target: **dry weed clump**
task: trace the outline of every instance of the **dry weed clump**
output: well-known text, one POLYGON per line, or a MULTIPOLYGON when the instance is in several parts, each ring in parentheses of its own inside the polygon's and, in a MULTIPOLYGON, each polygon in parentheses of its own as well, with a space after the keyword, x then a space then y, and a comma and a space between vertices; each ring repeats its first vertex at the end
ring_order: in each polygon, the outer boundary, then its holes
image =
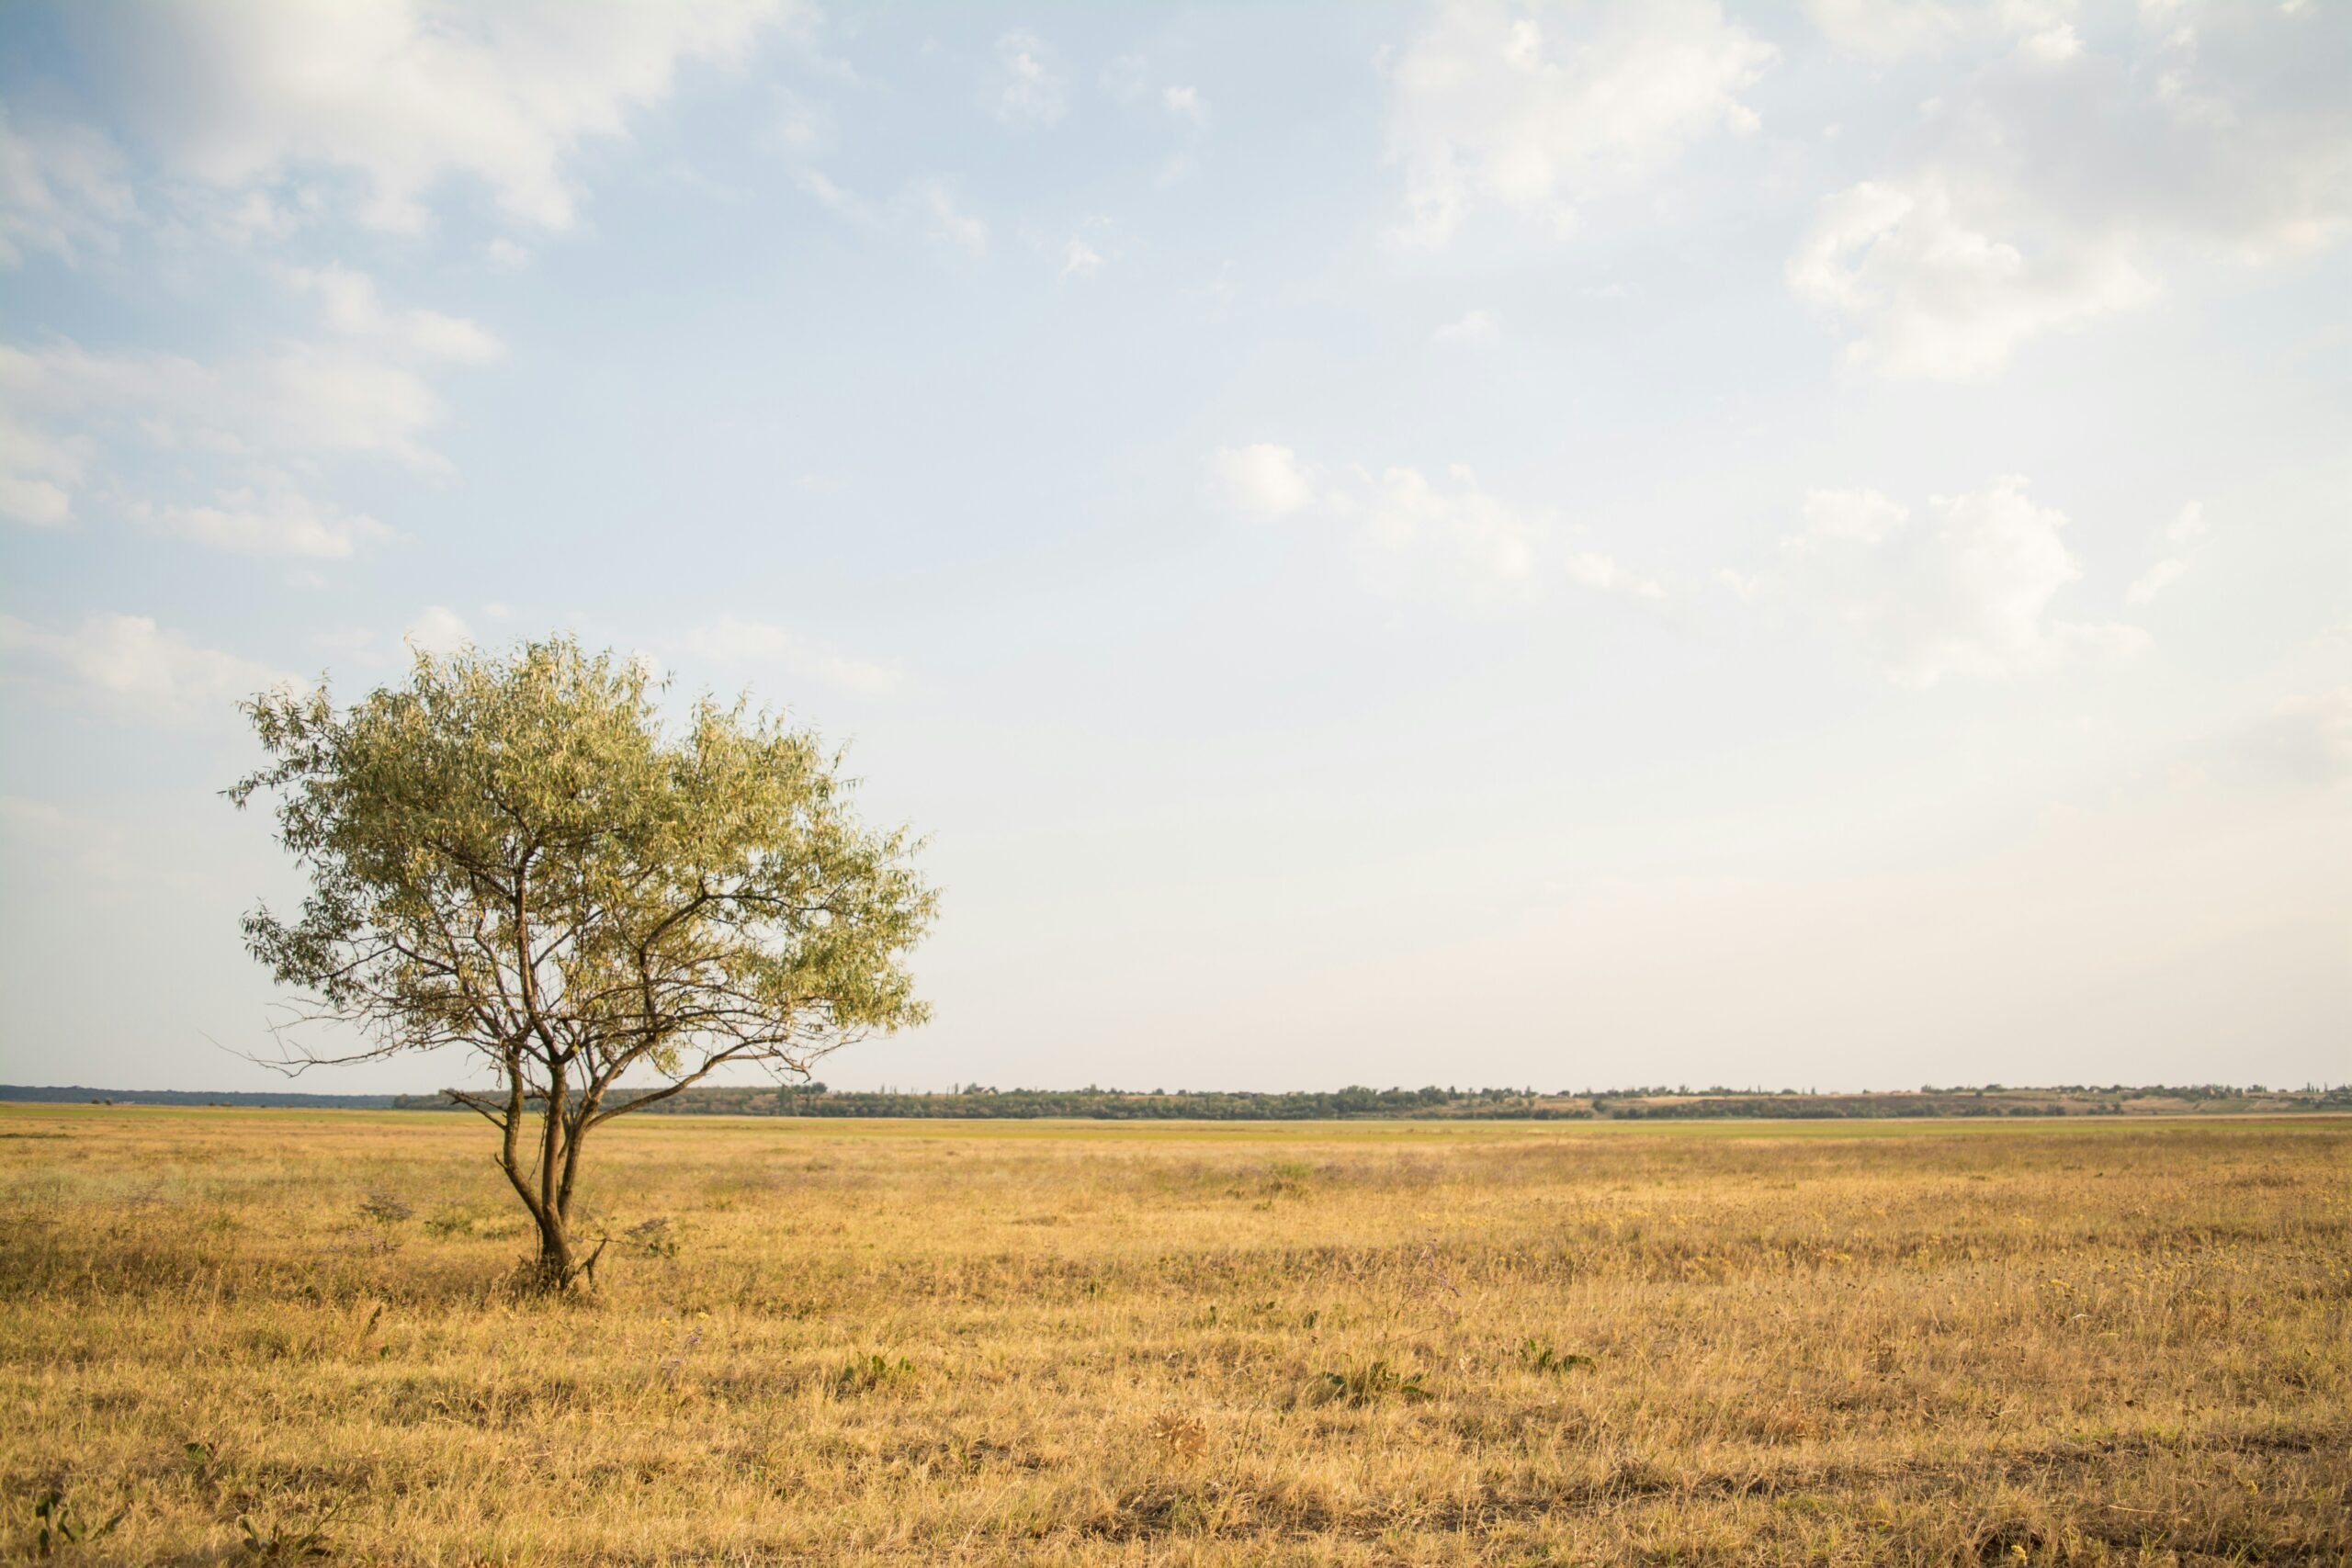
POLYGON ((679 1120, 614 1128, 584 1231, 614 1239, 593 1300, 551 1303, 500 1289, 525 1249, 469 1125, 440 1115, 42 1107, 1 1111, 0 1239, 0 1554, 85 1562, 694 1563, 2341 1562, 2352 1550, 2352 1123, 2330 1121, 1985 1124, 1088 1126, 679 1120))

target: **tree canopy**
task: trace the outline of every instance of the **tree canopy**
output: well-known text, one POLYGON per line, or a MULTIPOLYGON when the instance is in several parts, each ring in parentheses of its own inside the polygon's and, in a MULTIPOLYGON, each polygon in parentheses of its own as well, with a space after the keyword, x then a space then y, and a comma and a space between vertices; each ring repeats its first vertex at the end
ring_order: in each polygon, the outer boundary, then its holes
POLYGON ((266 693, 243 705, 271 761, 227 791, 240 807, 262 791, 275 795, 278 838, 311 880, 297 919, 257 907, 243 922, 248 948, 283 983, 307 994, 296 1022, 335 1021, 358 1031, 358 1043, 323 1054, 297 1029, 285 1034, 294 1066, 461 1046, 486 1059, 496 1086, 458 1095, 502 1131, 501 1166, 540 1229, 540 1275, 560 1286, 594 1261, 577 1255, 567 1226, 582 1147, 590 1130, 737 1063, 796 1073, 848 1041, 922 1020, 904 958, 934 917, 935 896, 916 874, 908 830, 868 829, 850 809, 854 784, 815 736, 745 702, 696 701, 675 725, 665 723, 658 688, 642 666, 560 637, 500 652, 416 653, 407 679, 339 710, 325 689, 266 693), (611 1094, 632 1070, 657 1080, 651 1094, 611 1094))

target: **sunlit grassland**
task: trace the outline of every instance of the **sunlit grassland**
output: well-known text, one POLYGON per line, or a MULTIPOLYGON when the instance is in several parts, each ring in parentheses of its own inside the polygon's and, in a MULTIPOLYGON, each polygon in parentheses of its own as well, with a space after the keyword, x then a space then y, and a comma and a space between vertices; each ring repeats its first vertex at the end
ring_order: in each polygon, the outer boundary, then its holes
POLYGON ((593 1301, 564 1306, 511 1300, 500 1284, 528 1242, 477 1121, 438 1113, 0 1108, 0 1551, 28 1551, 41 1495, 111 1532, 59 1555, 95 1561, 224 1561, 310 1542, 354 1562, 2344 1562, 2352 1552, 2352 1127, 2343 1120, 1888 1124, 934 1123, 649 1118, 614 1123, 591 1150, 589 1233, 613 1235, 593 1301))

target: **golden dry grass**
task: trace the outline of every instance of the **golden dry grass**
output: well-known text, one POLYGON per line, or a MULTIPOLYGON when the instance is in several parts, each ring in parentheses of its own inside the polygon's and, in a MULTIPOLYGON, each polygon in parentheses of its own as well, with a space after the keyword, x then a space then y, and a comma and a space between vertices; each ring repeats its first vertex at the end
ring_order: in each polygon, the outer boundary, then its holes
POLYGON ((321 1547, 339 1561, 396 1562, 1243 1563, 2322 1562, 2352 1558, 2352 1124, 2342 1121, 1861 1126, 940 1125, 640 1118, 615 1124, 590 1156, 594 1230, 670 1224, 614 1244, 591 1304, 517 1304, 495 1287, 525 1244, 479 1125, 447 1115, 14 1108, 0 1112, 0 1548, 30 1548, 35 1498, 56 1487, 82 1519, 119 1525, 62 1560, 212 1562, 321 1547), (413 1208, 410 1219, 363 1217, 371 1192, 413 1208))

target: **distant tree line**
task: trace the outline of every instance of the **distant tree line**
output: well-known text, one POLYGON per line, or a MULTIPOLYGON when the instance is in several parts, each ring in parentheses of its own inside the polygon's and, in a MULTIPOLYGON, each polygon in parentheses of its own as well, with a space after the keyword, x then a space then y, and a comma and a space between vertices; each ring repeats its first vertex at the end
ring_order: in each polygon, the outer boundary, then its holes
MULTIPOLYGON (((944 1093, 838 1090, 813 1082, 797 1085, 697 1085, 645 1110, 649 1112, 854 1118, 1173 1120, 1217 1121, 1401 1118, 1517 1121, 2035 1117, 2193 1109, 2204 1111, 2352 1111, 2352 1087, 2064 1085, 2052 1087, 1928 1087, 1917 1091, 1830 1094, 1800 1091, 1667 1087, 1543 1093, 1528 1089, 1390 1088, 1265 1093, 1240 1091, 998 1089, 972 1084, 944 1093)), ((189 1091, 0 1085, 0 1102, 213 1105, 327 1109, 449 1109, 459 1103, 448 1095, 347 1095, 243 1091, 189 1091)), ((618 1089, 612 1099, 632 1103, 654 1090, 618 1089)))
MULTIPOLYGON (((1532 1089, 1425 1087, 1267 1092, 1177 1089, 1124 1090, 1095 1086, 1063 1090, 963 1084, 947 1092, 833 1089, 820 1081, 778 1086, 697 1086, 645 1109, 666 1112, 806 1117, 977 1120, 1237 1121, 1417 1119, 1541 1121, 1813 1120, 2080 1116, 2176 1110, 2287 1111, 2352 1111, 2352 1088, 2312 1089, 2292 1091, 2217 1086, 1931 1087, 1915 1091, 1849 1093, 1674 1087, 1544 1092, 1532 1089)), ((428 1109, 454 1103, 441 1095, 398 1100, 401 1109, 428 1109)))
POLYGON ((776 1111, 787 1115, 842 1117, 929 1117, 978 1119, 1190 1120, 1194 1121, 1329 1120, 1447 1115, 1550 1119, 1590 1117, 1589 1104, 1565 1105, 1541 1102, 1526 1091, 1505 1089, 1464 1090, 1430 1086, 1416 1089, 1351 1086, 1335 1090, 1268 1092, 1168 1090, 1129 1091, 1095 1088, 1058 1090, 969 1086, 949 1094, 831 1090, 820 1082, 775 1090, 776 1111))

